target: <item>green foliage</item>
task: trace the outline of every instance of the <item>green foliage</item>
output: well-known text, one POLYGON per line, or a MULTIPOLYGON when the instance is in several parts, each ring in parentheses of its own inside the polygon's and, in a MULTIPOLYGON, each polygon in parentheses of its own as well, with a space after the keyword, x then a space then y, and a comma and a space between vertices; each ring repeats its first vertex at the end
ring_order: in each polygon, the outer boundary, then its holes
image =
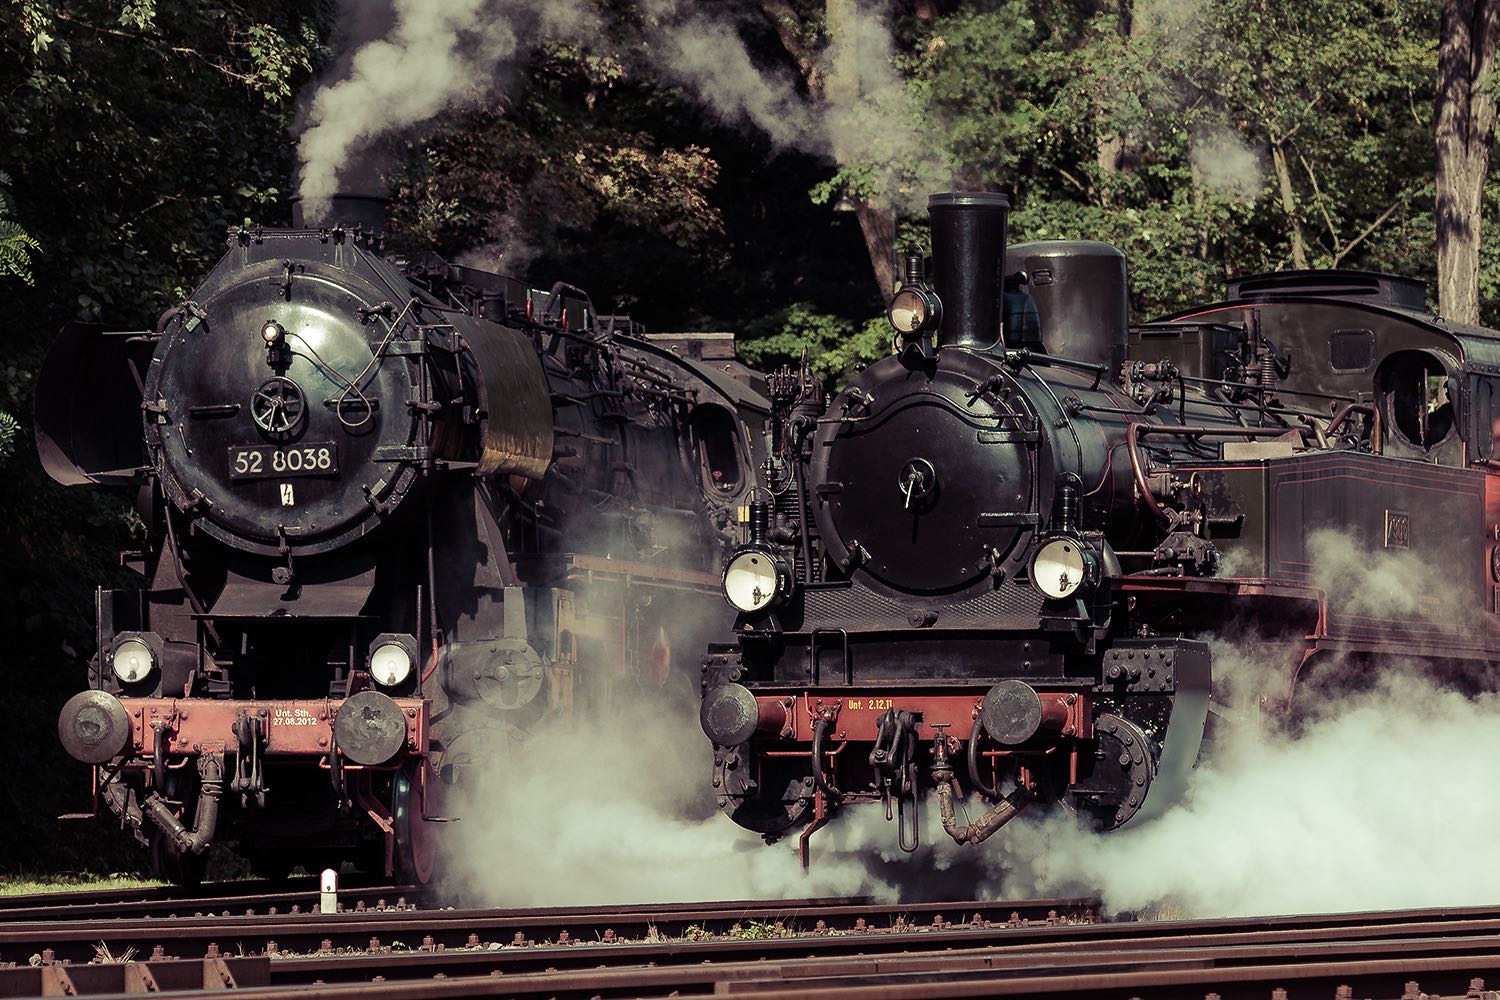
POLYGON ((34 282, 31 265, 31 253, 40 251, 40 243, 26 232, 13 218, 15 211, 10 192, 12 181, 7 173, 0 171, 0 277, 15 276, 29 285, 34 282))
POLYGON ((293 160, 286 138, 293 96, 321 60, 333 13, 325 3, 291 3, 280 0, 186 0, 167 8, 151 0, 10 0, 0 21, 1 167, 9 176, 0 210, 0 275, 30 276, 32 284, 1 279, 13 319, 6 331, 6 362, 0 369, 0 410, 19 419, 0 418, 7 490, 0 498, 0 564, 5 566, 0 628, 12 638, 10 695, 30 707, 11 734, 16 773, 48 774, 50 780, 27 788, 28 807, 17 814, 0 851, 0 869, 94 867, 139 860, 100 823, 57 824, 51 817, 88 808, 89 768, 63 758, 56 745, 55 716, 63 701, 86 683, 86 663, 93 650, 93 588, 140 585, 118 568, 117 551, 133 545, 129 498, 100 490, 58 487, 43 474, 20 416, 32 411, 32 377, 61 324, 84 315, 122 329, 148 328, 165 308, 181 301, 222 251, 224 228, 249 216, 268 223, 287 222, 286 191, 293 160), (15 251, 6 222, 33 238, 15 251))
POLYGON ((791 936, 791 932, 772 923, 756 920, 752 920, 745 924, 734 923, 724 935, 731 940, 763 940, 791 936))
POLYGON ((19 423, 7 413, 0 411, 0 462, 9 456, 13 452, 15 438, 20 428, 19 423))
POLYGON ((798 362, 805 353, 817 375, 826 379, 842 375, 859 363, 872 361, 891 353, 893 333, 884 315, 861 323, 818 311, 811 303, 800 302, 788 307, 778 333, 741 344, 740 355, 749 364, 765 369, 798 362))

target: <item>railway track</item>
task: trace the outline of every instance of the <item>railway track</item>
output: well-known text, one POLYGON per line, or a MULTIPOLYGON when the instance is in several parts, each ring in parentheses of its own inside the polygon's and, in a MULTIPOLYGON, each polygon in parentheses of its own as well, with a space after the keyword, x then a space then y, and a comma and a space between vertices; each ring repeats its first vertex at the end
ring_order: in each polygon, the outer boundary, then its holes
MULTIPOLYGON (((49 921, 71 921, 105 919, 244 915, 315 911, 320 901, 319 880, 310 876, 277 883, 258 880, 217 884, 196 889, 177 887, 151 887, 132 889, 61 891, 0 898, 0 927, 49 921), (204 895, 204 888, 212 888, 214 895, 204 895)), ((341 909, 405 909, 423 906, 429 897, 422 887, 386 885, 343 876, 337 895, 341 909)))
POLYGON ((348 910, 330 915, 307 911, 245 916, 232 915, 20 921, 0 924, 0 962, 60 961, 87 962, 103 948, 116 955, 133 948, 135 954, 198 959, 219 953, 291 955, 334 952, 530 946, 555 943, 650 941, 741 933, 768 937, 832 932, 895 933, 925 926, 929 931, 952 933, 951 922, 963 919, 965 931, 1051 921, 1093 921, 1098 914, 1098 901, 1066 899, 952 904, 920 903, 894 908, 885 905, 825 899, 772 903, 742 901, 602 908, 581 907, 503 910, 348 910))
MULTIPOLYGON (((512 911, 445 910, 260 921, 315 934, 342 922, 346 936, 329 938, 309 952, 267 938, 262 955, 235 943, 221 918, 216 942, 178 931, 213 922, 192 917, 154 921, 156 934, 169 937, 178 947, 142 961, 109 965, 48 964, 0 970, 0 996, 175 991, 185 998, 233 985, 241 997, 385 1000, 487 995, 589 997, 731 994, 748 998, 813 994, 827 998, 1011 996, 1193 998, 1274 1000, 1280 997, 1500 998, 1484 989, 1484 981, 1500 984, 1500 908, 1477 908, 1210 921, 1082 923, 1099 915, 1091 901, 970 902, 883 907, 863 901, 799 900, 773 905, 740 902, 678 906, 512 911), (377 923, 393 936, 340 944, 377 923), (469 927, 482 927, 456 945, 451 936, 469 927)), ((101 922, 35 925, 82 940, 101 922)))

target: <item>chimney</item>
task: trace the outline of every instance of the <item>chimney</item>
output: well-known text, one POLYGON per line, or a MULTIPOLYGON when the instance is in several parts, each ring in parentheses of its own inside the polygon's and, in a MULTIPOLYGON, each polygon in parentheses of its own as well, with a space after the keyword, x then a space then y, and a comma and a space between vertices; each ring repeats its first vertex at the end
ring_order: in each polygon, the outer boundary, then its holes
POLYGON ((932 245, 932 284, 942 302, 943 310, 937 337, 938 348, 958 346, 979 350, 1003 348, 1002 327, 1004 311, 1003 266, 1010 199, 1005 193, 954 192, 931 195, 928 200, 932 245))

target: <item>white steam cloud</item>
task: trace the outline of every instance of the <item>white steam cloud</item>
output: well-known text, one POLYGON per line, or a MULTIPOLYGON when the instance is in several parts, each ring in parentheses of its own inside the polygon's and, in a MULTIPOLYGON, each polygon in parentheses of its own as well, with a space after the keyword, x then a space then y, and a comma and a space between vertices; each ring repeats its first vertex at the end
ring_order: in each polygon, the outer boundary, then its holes
POLYGON ((379 135, 425 121, 469 94, 481 95, 486 85, 511 65, 521 48, 537 38, 570 38, 598 28, 588 4, 533 4, 520 0, 393 0, 394 22, 388 37, 365 43, 355 52, 342 78, 319 88, 312 100, 298 150, 304 211, 309 219, 322 218, 339 186, 339 176, 370 141, 379 135))
MULTIPOLYGON (((821 72, 827 83, 824 100, 810 100, 791 73, 778 73, 758 64, 741 37, 740 26, 720 8, 687 0, 645 0, 642 6, 646 39, 660 72, 690 91, 724 121, 750 123, 764 132, 777 147, 833 157, 840 165, 856 161, 872 164, 866 197, 884 205, 914 197, 949 177, 937 154, 922 143, 920 152, 885 138, 916 122, 917 114, 894 64, 891 37, 882 6, 852 2, 832 34, 821 72)), ((342 179, 377 138, 429 120, 446 109, 485 99, 537 44, 550 40, 580 44, 608 29, 589 0, 534 4, 521 0, 393 0, 386 37, 357 44, 353 53, 312 95, 299 145, 303 210, 309 219, 323 218, 342 179)))
POLYGON ((1179 807, 1147 825, 1106 835, 1085 834, 1063 817, 1007 831, 1006 858, 1016 870, 1011 885, 1051 891, 1098 891, 1111 911, 1146 911, 1186 917, 1278 914, 1487 903, 1500 896, 1500 857, 1491 832, 1500 821, 1500 800, 1479 791, 1500 782, 1500 759, 1475 749, 1500 741, 1500 701, 1492 694, 1473 700, 1406 673, 1384 678, 1374 690, 1347 700, 1337 713, 1315 722, 1295 738, 1277 729, 1246 725, 1196 772, 1191 792, 1179 807))
POLYGON ((1239 202, 1254 202, 1258 197, 1266 184, 1266 176, 1260 153, 1243 142, 1237 133, 1228 128, 1216 128, 1196 137, 1191 144, 1189 156, 1194 177, 1199 184, 1208 190, 1239 202))
POLYGON ((839 855, 816 837, 817 860, 809 877, 802 874, 793 838, 769 847, 718 812, 709 796, 711 747, 690 714, 658 708, 657 712, 630 711, 599 727, 555 717, 524 741, 498 735, 479 757, 485 765, 460 795, 457 812, 463 818, 444 834, 444 885, 463 903, 497 906, 543 906, 740 899, 767 899, 874 894, 891 899, 895 892, 869 875, 858 855, 839 855))

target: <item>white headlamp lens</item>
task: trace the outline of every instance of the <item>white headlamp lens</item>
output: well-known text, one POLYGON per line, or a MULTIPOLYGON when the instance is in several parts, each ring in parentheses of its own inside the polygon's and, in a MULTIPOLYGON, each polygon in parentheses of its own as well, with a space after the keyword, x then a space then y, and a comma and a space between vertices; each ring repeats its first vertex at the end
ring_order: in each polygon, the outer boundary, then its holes
POLYGON ((1058 538, 1044 543, 1038 551, 1032 563, 1033 582, 1047 598, 1060 599, 1068 597, 1075 593, 1084 582, 1086 571, 1085 556, 1078 542, 1067 538, 1058 538))
POLYGON ((370 673, 378 684, 385 686, 393 686, 404 682, 410 674, 413 666, 411 656, 401 644, 392 642, 381 645, 372 652, 370 660, 370 673))
POLYGON ((761 610, 768 606, 777 594, 777 568, 772 558, 764 552, 751 550, 739 553, 732 558, 727 567, 724 579, 724 591, 731 605, 743 612, 751 612, 761 610))
POLYGON ((121 641, 115 648, 112 665, 115 673, 121 682, 128 684, 138 683, 149 674, 153 666, 153 658, 150 648, 141 640, 132 638, 121 641))

